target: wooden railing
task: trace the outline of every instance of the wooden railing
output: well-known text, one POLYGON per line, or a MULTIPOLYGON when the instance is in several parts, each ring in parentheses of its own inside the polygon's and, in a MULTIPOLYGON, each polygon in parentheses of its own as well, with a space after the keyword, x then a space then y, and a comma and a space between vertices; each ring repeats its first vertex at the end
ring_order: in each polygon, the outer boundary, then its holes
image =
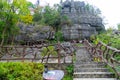
POLYGON ((109 44, 107 45, 100 41, 100 43, 99 41, 97 45, 92 45, 92 44, 87 41, 89 40, 84 40, 83 43, 86 47, 86 48, 89 52, 93 58, 94 61, 104 62, 113 69, 113 70, 116 74, 117 78, 120 78, 120 50, 118 50, 115 48, 110 47, 109 44))
POLYGON ((70 45, 70 46, 67 47, 63 44, 58 43, 56 44, 43 44, 28 46, 28 45, 8 46, 4 46, 0 47, 0 61, 30 61, 35 62, 33 61, 44 63, 48 63, 50 59, 58 60, 58 63, 65 63, 67 62, 65 58, 68 56, 71 56, 72 57, 71 62, 73 62, 74 55, 75 49, 76 51, 75 43, 70 43, 69 41, 70 45), (61 62, 61 59, 64 59, 64 62, 61 62), (49 47, 52 46, 52 48, 49 47), (55 53, 57 54, 54 54, 55 53))

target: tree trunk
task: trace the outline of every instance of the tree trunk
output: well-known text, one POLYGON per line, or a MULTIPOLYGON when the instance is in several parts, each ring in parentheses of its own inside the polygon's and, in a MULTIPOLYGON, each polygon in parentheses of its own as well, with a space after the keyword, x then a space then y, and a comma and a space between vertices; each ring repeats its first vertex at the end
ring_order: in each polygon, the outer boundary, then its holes
POLYGON ((14 43, 15 36, 13 34, 11 44, 12 46, 14 43))
POLYGON ((5 37, 5 33, 7 28, 5 27, 2 33, 2 40, 0 46, 0 53, 1 57, 3 53, 2 52, 2 47, 4 43, 5 38, 4 40, 5 37))
POLYGON ((5 27, 2 33, 2 39, 0 47, 1 46, 3 46, 5 39, 5 33, 7 29, 7 27, 5 27))
POLYGON ((50 52, 47 57, 46 63, 48 63, 48 60, 50 56, 50 52))

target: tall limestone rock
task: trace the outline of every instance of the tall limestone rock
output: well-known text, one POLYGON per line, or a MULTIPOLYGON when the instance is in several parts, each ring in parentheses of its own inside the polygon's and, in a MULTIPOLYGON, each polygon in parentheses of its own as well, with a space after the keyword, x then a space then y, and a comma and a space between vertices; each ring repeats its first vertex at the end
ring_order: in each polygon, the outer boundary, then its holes
POLYGON ((69 26, 64 24, 62 27, 63 34, 64 38, 68 40, 73 39, 80 39, 89 38, 92 34, 96 34, 100 32, 101 31, 105 30, 104 25, 102 23, 102 18, 98 16, 95 12, 93 8, 88 7, 88 5, 83 2, 71 0, 71 1, 69 0, 67 0, 64 2, 61 1, 62 10, 61 11, 61 15, 64 16, 66 15, 71 21, 72 22, 72 26, 69 26))

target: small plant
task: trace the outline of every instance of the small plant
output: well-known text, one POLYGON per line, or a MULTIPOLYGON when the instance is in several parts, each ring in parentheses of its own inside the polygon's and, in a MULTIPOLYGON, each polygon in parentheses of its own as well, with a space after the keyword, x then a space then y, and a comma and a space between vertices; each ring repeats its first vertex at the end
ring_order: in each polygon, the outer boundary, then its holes
POLYGON ((63 35, 61 31, 57 31, 59 32, 56 32, 55 36, 55 40, 58 41, 64 41, 63 35))
POLYGON ((73 71, 74 71, 73 65, 70 65, 66 67, 67 72, 69 75, 73 75, 73 71))
POLYGON ((42 56, 46 56, 51 55, 56 56, 57 54, 56 50, 55 52, 55 47, 53 46, 49 46, 47 47, 43 47, 42 54, 42 56))
POLYGON ((50 56, 57 56, 57 51, 56 51, 54 46, 46 46, 48 47, 43 47, 42 53, 41 54, 42 58, 42 62, 43 62, 45 57, 47 57, 46 63, 47 63, 50 56))
POLYGON ((63 80, 73 80, 73 73, 74 69, 73 65, 70 65, 66 67, 67 73, 64 77, 63 80))

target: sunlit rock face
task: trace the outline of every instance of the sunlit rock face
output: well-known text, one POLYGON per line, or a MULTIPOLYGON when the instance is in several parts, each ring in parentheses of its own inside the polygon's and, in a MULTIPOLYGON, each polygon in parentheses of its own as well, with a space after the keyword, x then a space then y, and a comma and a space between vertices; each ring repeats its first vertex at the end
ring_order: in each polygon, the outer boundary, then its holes
POLYGON ((100 32, 105 30, 104 26, 102 22, 102 18, 100 17, 99 16, 94 9, 90 7, 86 4, 85 3, 85 2, 76 1, 72 0, 67 0, 64 2, 61 1, 62 10, 61 11, 61 15, 64 16, 66 15, 71 21, 72 22, 72 26, 66 25, 64 24, 62 28, 63 34, 65 39, 80 39, 89 38, 92 34, 96 34, 100 32))

